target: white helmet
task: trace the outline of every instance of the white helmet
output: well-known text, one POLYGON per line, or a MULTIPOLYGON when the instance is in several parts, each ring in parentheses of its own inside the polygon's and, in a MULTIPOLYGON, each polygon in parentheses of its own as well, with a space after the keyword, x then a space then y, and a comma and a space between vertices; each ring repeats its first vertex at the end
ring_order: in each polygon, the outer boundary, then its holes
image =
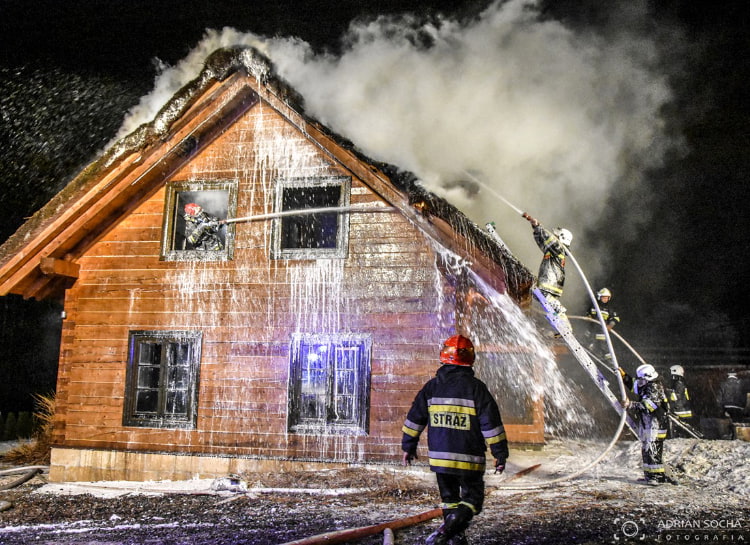
POLYGON ((560 242, 566 246, 568 246, 571 244, 573 236, 571 232, 567 229, 558 227, 552 232, 560 241, 560 242))
POLYGON ((658 377, 658 373, 652 365, 648 364, 642 364, 636 369, 636 374, 638 378, 643 378, 649 381, 656 379, 658 377))
POLYGON ((607 288, 601 288, 597 293, 597 298, 601 300, 601 298, 606 297, 612 297, 611 291, 607 288))
POLYGON ((682 366, 678 365, 674 365, 670 367, 670 373, 673 375, 677 375, 683 377, 684 377, 684 370, 682 366))

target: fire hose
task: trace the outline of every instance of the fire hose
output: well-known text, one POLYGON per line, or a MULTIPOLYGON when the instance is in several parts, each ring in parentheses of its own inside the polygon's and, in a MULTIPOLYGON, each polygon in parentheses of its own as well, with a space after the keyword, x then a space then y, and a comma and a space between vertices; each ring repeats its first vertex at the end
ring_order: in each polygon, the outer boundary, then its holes
POLYGON ((26 467, 21 467, 0 471, 0 476, 11 475, 22 473, 22 476, 6 484, 0 486, 0 491, 9 490, 19 486, 30 480, 38 474, 43 472, 49 466, 30 466, 26 467))
MULTIPOLYGON (((502 488, 524 490, 545 488, 574 479, 599 463, 613 448, 620 436, 626 423, 627 411, 623 408, 618 425, 610 441, 600 455, 577 471, 543 483, 523 485, 498 485, 502 488)), ((627 392, 623 381, 618 369, 618 365, 609 333, 592 289, 583 271, 575 258, 568 248, 563 245, 566 255, 574 265, 596 310, 598 319, 602 329, 612 361, 620 392, 623 401, 627 400, 627 392)), ((524 212, 475 176, 468 172, 463 172, 482 187, 490 192, 522 217, 524 212)))
POLYGON ((342 543, 383 532, 388 529, 392 530, 406 527, 442 516, 443 512, 442 508, 437 508, 419 514, 374 525, 334 531, 284 543, 283 545, 312 545, 342 543))

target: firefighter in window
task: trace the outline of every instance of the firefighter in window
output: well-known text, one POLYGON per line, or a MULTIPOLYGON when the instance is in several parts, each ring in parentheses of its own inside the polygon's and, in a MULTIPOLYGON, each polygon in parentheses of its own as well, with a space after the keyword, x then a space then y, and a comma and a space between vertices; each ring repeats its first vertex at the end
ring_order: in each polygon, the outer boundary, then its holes
POLYGON ((189 203, 184 206, 185 232, 185 250, 219 251, 225 249, 218 231, 225 222, 217 218, 206 213, 201 206, 195 203, 189 203))

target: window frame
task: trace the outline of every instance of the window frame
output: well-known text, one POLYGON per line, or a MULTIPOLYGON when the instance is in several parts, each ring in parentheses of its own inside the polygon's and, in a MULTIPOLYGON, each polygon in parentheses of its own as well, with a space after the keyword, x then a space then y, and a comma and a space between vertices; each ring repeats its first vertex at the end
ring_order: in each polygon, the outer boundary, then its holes
MULTIPOLYGON (((335 248, 287 248, 281 247, 284 239, 283 230, 285 217, 274 217, 272 224, 271 259, 294 259, 298 260, 330 258, 346 258, 348 254, 349 222, 349 214, 345 212, 337 212, 338 220, 335 248)), ((275 214, 283 212, 284 189, 307 188, 340 186, 341 192, 337 207, 344 207, 349 206, 351 197, 351 177, 343 176, 324 176, 326 177, 285 178, 277 180, 274 207, 275 214)))
POLYGON ((292 339, 289 358, 288 410, 287 426, 288 432, 298 434, 353 435, 369 435, 369 419, 372 364, 372 339, 370 335, 362 334, 325 335, 315 334, 295 334, 292 339), (307 418, 302 416, 302 377, 303 373, 301 356, 303 345, 326 345, 334 347, 334 351, 328 350, 328 354, 335 353, 336 348, 356 349, 361 357, 357 370, 352 418, 344 422, 337 422, 331 418, 335 411, 337 401, 345 396, 337 396, 335 391, 336 367, 335 357, 326 362, 325 420, 307 418))
POLYGON ((123 415, 123 426, 184 429, 194 429, 197 421, 199 377, 202 343, 202 333, 198 331, 135 330, 129 332, 125 393, 123 415), (139 360, 144 344, 159 344, 163 346, 169 343, 179 343, 188 344, 190 350, 188 362, 187 381, 185 400, 186 409, 184 414, 170 416, 166 411, 167 393, 171 391, 167 383, 169 362, 167 357, 159 363, 159 382, 157 392, 158 397, 156 413, 138 412, 136 399, 139 391, 153 389, 139 385, 140 370, 152 367, 139 360))
POLYGON ((180 193, 191 192, 227 191, 227 210, 225 219, 236 217, 239 181, 235 180, 219 180, 175 181, 167 183, 164 205, 160 255, 160 260, 165 261, 228 261, 233 259, 235 243, 235 223, 224 224, 225 237, 224 250, 178 250, 174 248, 176 236, 176 222, 178 214, 177 207, 180 193))

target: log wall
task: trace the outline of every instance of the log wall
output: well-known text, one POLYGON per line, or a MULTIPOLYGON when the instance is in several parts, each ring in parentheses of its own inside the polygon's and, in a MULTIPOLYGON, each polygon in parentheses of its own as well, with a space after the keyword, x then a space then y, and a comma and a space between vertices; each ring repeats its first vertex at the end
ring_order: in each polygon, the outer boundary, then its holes
MULTIPOLYGON (((417 390, 434 374, 440 342, 453 331, 453 309, 441 299, 446 287, 435 266, 435 252, 413 224, 398 213, 351 213, 347 258, 316 260, 270 260, 271 221, 237 223, 233 260, 208 262, 160 261, 165 192, 163 188, 137 207, 79 260, 80 274, 74 286, 67 291, 58 387, 58 410, 53 441, 60 458, 60 449, 160 453, 352 462, 392 461, 400 456, 401 423, 417 390), (372 335, 369 431, 367 435, 303 435, 287 433, 287 397, 290 343, 294 333, 334 332, 340 331, 372 335), (130 330, 198 330, 203 333, 196 427, 188 430, 122 426, 130 330), (312 331, 316 324, 328 331, 312 331)), ((379 196, 287 122, 263 100, 171 178, 173 182, 238 180, 237 218, 272 212, 276 179, 346 175, 352 178, 351 204, 386 204, 379 196)), ((541 420, 516 429, 524 442, 539 442, 541 420)))

